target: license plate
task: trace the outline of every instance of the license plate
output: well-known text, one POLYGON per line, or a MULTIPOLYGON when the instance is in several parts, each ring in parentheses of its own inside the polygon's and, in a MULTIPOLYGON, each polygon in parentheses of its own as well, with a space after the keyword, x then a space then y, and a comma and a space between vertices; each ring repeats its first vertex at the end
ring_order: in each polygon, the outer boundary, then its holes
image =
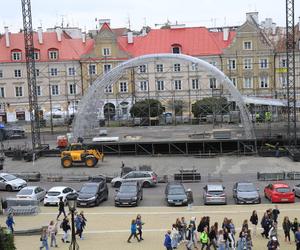
POLYGON ((183 203, 179 202, 175 202, 175 205, 181 205, 183 203))
POLYGON ((123 202, 124 205, 128 205, 130 203, 126 202, 123 202))
POLYGON ((248 204, 252 203, 252 201, 246 201, 247 205, 248 204))
POLYGON ((84 206, 88 204, 86 203, 80 203, 80 205, 84 206))
POLYGON ((281 199, 281 201, 288 201, 288 199, 284 198, 285 199, 281 199))

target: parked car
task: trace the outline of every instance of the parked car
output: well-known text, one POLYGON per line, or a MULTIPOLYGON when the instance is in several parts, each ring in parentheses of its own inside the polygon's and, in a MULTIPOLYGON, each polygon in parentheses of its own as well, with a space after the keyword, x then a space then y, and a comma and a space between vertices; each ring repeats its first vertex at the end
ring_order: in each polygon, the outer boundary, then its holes
POLYGON ((108 188, 106 182, 102 181, 103 182, 90 182, 86 183, 83 185, 78 193, 77 202, 77 206, 98 206, 102 201, 106 201, 108 198, 108 188))
POLYGON ((203 196, 204 203, 205 205, 210 204, 227 204, 227 199, 224 186, 219 184, 208 184, 202 189, 204 189, 203 196))
POLYGON ((165 190, 165 199, 168 205, 187 205, 187 196, 185 188, 182 183, 168 183, 165 190))
POLYGON ((268 199, 273 203, 283 202, 287 202, 294 203, 295 201, 295 194, 291 189, 289 185, 285 183, 273 183, 275 184, 270 184, 265 187, 264 190, 264 194, 267 199, 268 199))
POLYGON ((113 187, 120 187, 122 182, 127 181, 137 181, 141 183, 142 187, 146 187, 155 186, 157 183, 157 176, 155 172, 151 171, 132 171, 122 176, 118 177, 112 179, 111 183, 113 187))
POLYGON ((0 188, 1 190, 12 191, 16 191, 20 190, 25 187, 27 186, 27 182, 24 180, 13 175, 5 173, 1 173, 0 176, 0 188))
POLYGON ((236 204, 257 204, 261 203, 261 198, 259 192, 259 190, 253 183, 249 182, 238 182, 234 184, 233 189, 233 197, 235 201, 236 204))
POLYGON ((76 192, 73 188, 64 186, 55 186, 57 187, 52 187, 47 193, 44 199, 44 204, 45 206, 50 205, 58 205, 60 197, 62 197, 64 202, 66 202, 66 197, 67 195, 72 193, 76 193, 76 192))
POLYGON ((28 186, 26 187, 25 187, 18 192, 16 196, 18 198, 29 198, 40 201, 43 201, 47 192, 42 188, 38 186, 28 186))
POLYGON ((300 184, 298 184, 294 186, 293 191, 294 192, 296 197, 300 197, 300 184))
POLYGON ((138 206, 138 205, 143 198, 143 193, 142 188, 140 183, 136 181, 132 181, 128 182, 122 182, 122 183, 119 190, 116 190, 115 201, 115 206, 138 206))

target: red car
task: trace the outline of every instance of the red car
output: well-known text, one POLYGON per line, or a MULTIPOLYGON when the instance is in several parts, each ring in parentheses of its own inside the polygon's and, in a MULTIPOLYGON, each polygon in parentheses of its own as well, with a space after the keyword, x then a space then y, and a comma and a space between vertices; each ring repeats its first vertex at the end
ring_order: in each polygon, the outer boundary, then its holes
POLYGON ((295 201, 295 195, 292 191, 289 185, 285 183, 273 183, 275 184, 270 184, 264 188, 264 193, 266 198, 267 198, 273 203, 285 202, 294 203, 295 201))

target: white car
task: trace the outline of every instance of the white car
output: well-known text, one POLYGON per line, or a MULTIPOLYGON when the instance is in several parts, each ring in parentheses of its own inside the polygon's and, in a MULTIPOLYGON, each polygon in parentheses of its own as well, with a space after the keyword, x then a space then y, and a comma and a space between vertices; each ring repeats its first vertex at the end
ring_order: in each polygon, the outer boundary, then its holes
POLYGON ((1 190, 12 191, 16 191, 20 190, 25 187, 27 186, 27 182, 24 180, 13 175, 6 173, 1 173, 0 176, 0 188, 1 190))
POLYGON ((66 202, 66 196, 71 193, 76 193, 76 192, 73 188, 62 186, 58 186, 56 187, 52 187, 47 193, 44 199, 44 204, 45 206, 50 205, 58 205, 60 198, 61 197, 62 197, 64 202, 66 202))
POLYGON ((29 186, 25 187, 18 192, 16 196, 18 198, 28 198, 40 201, 44 200, 45 196, 47 192, 42 188, 38 186, 29 186))

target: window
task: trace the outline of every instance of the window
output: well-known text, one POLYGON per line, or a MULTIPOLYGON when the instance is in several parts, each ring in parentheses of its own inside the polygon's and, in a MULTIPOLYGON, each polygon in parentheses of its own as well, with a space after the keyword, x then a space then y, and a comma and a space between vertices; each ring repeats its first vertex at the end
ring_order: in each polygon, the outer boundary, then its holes
POLYGON ((209 80, 210 88, 212 89, 216 89, 217 87, 216 78, 210 78, 209 80))
POLYGON ((245 77, 244 80, 244 88, 252 88, 252 78, 250 77, 245 77))
POLYGON ((280 78, 280 83, 282 87, 282 88, 286 88, 287 86, 287 76, 286 75, 282 75, 280 78))
POLYGON ((231 77, 230 79, 234 86, 236 87, 237 85, 236 77, 231 77))
POLYGON ((108 93, 112 93, 113 92, 112 89, 112 85, 108 85, 110 86, 105 87, 105 92, 108 93))
POLYGON ((38 77, 40 76, 40 70, 39 69, 35 69, 35 76, 38 77))
POLYGON ((120 90, 120 92, 124 92, 122 93, 127 92, 128 92, 128 87, 127 82, 120 82, 119 86, 120 90))
POLYGON ((34 56, 34 60, 39 60, 40 57, 40 53, 37 51, 35 51, 33 55, 34 56))
POLYGON ((198 69, 198 64, 196 63, 192 63, 192 66, 191 67, 192 71, 197 71, 198 69))
POLYGON ((110 48, 103 48, 102 51, 102 55, 105 56, 110 56, 111 55, 110 48))
POLYGON ((268 76, 263 76, 261 77, 260 78, 260 88, 268 88, 268 76))
POLYGON ((95 75, 96 73, 96 65, 95 64, 91 64, 87 67, 89 67, 89 75, 95 75))
POLYGON ((216 61, 212 61, 208 63, 212 64, 210 65, 217 66, 217 62, 216 61))
POLYGON ((22 77, 22 73, 20 69, 16 69, 18 70, 14 70, 14 77, 17 78, 21 78, 22 77))
POLYGON ((0 97, 3 98, 5 97, 5 88, 4 87, 0 87, 0 97))
POLYGON ((259 64, 261 69, 265 69, 268 68, 268 59, 264 58, 262 59, 260 59, 260 64, 259 64))
POLYGON ((57 76, 58 74, 58 69, 56 68, 50 68, 50 76, 57 76))
POLYGON ((146 65, 140 65, 139 68, 139 73, 146 73, 146 65))
POLYGON ((22 53, 20 52, 12 52, 12 60, 15 61, 20 61, 22 56, 22 53))
POLYGON ((146 81, 140 81, 139 83, 139 87, 140 91, 147 91, 148 89, 148 82, 146 81))
POLYGON ((181 80, 174 80, 174 89, 177 90, 181 90, 182 88, 182 84, 181 80))
POLYGON ((52 85, 51 88, 51 95, 55 96, 59 95, 59 86, 57 85, 52 85))
POLYGON ((164 81, 162 80, 157 80, 157 90, 160 91, 164 91, 165 90, 164 85, 164 81))
POLYGON ((156 72, 163 72, 163 64, 157 64, 156 67, 156 72))
POLYGON ((250 41, 244 41, 244 42, 243 46, 244 50, 251 50, 252 48, 252 42, 250 41))
POLYGON ((69 86, 69 94, 71 95, 75 95, 76 93, 76 84, 74 83, 70 83, 69 86))
POLYGON ((244 69, 252 69, 252 59, 250 58, 245 58, 244 61, 244 69))
POLYGON ((58 58, 58 51, 56 50, 51 50, 49 51, 49 55, 48 55, 50 60, 57 60, 58 58))
POLYGON ((0 78, 3 78, 3 70, 0 70, 0 78))
POLYGON ((235 70, 236 68, 236 60, 234 59, 229 59, 228 62, 228 69, 231 70, 235 70))
POLYGON ((198 79, 192 79, 192 89, 194 90, 199 89, 199 83, 198 79))
POLYGON ((176 47, 172 47, 172 53, 175 54, 180 54, 181 52, 180 47, 178 46, 174 46, 176 47))
POLYGON ((107 72, 111 71, 111 69, 112 65, 110 64, 104 64, 103 67, 104 74, 109 73, 107 72))
POLYGON ((41 86, 37 85, 36 88, 36 92, 37 96, 42 96, 41 90, 41 86))
POLYGON ((23 87, 21 86, 16 86, 15 89, 15 93, 16 97, 22 97, 23 95, 23 87))
POLYGON ((180 64, 174 64, 174 71, 176 72, 180 72, 180 64))
POLYGON ((68 76, 75 76, 76 73, 75 68, 76 67, 69 67, 68 70, 68 76))
POLYGON ((284 58, 285 59, 281 59, 280 62, 280 67, 286 68, 287 66, 287 60, 284 58))

